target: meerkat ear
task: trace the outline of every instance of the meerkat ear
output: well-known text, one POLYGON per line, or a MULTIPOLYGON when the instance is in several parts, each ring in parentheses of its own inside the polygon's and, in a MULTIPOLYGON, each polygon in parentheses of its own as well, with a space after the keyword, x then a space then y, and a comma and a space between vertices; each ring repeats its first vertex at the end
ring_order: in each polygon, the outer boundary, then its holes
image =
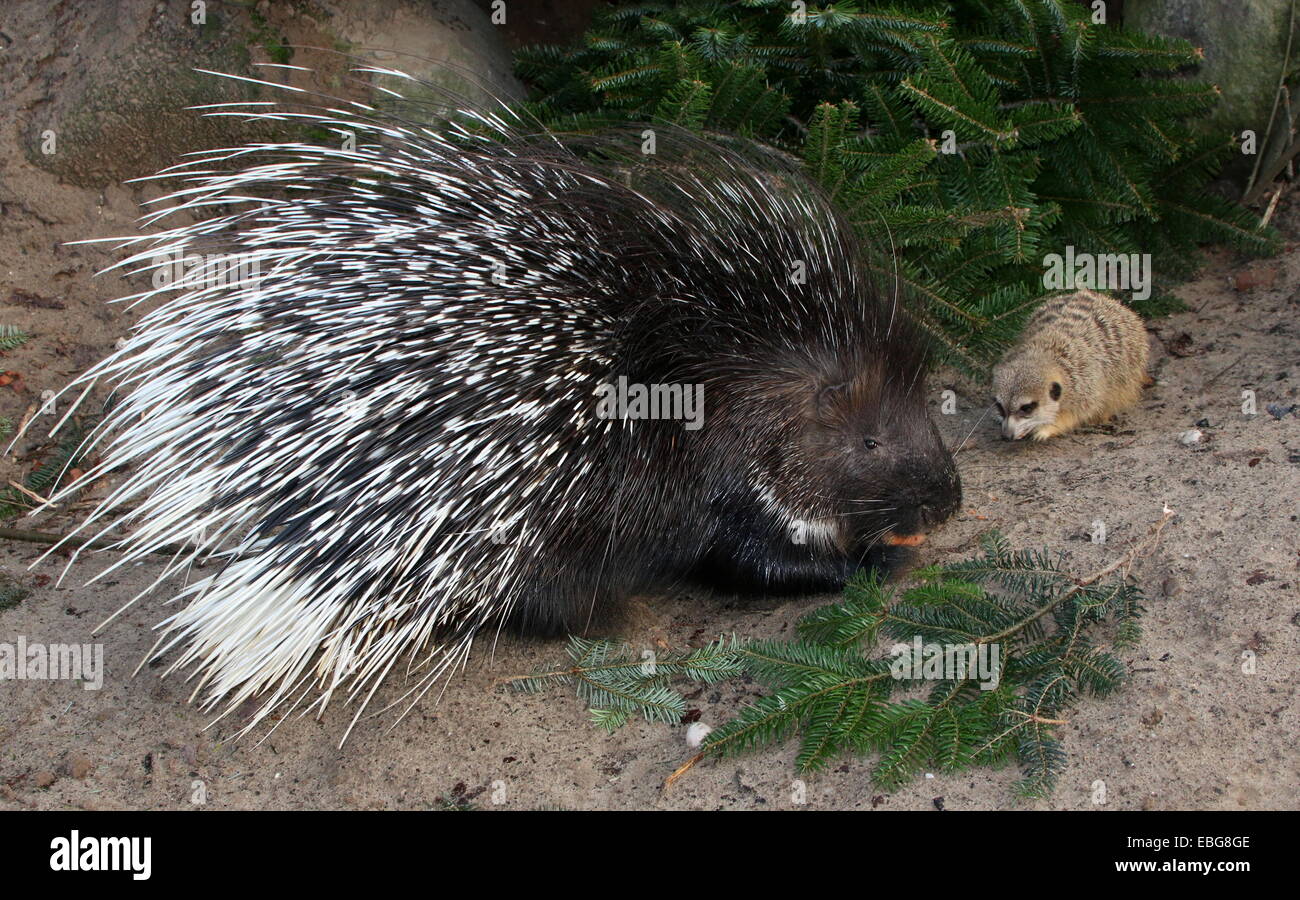
POLYGON ((1059 400, 1062 391, 1061 386, 1058 382, 1052 382, 1050 386, 1049 393, 1050 398, 1054 401, 1059 400))

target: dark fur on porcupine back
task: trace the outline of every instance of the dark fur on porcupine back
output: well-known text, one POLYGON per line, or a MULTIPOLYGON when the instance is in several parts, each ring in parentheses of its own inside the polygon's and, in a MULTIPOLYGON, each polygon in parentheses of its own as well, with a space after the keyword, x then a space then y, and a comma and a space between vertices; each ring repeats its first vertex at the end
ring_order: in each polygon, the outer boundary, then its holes
POLYGON ((412 697, 467 654, 474 633, 508 623, 539 630, 581 630, 599 610, 633 593, 654 593, 686 579, 772 592, 834 588, 877 557, 887 534, 912 535, 950 515, 961 495, 955 468, 925 410, 923 346, 892 298, 870 282, 846 227, 799 173, 761 149, 707 143, 661 128, 655 156, 639 154, 639 134, 617 132, 569 145, 500 114, 470 116, 471 126, 428 131, 355 104, 312 113, 320 127, 357 134, 356 150, 292 143, 214 152, 185 166, 192 192, 174 196, 178 208, 234 203, 230 214, 130 241, 143 246, 134 261, 220 249, 258 261, 259 276, 239 284, 183 287, 143 319, 124 347, 80 380, 114 380, 123 394, 104 422, 106 461, 82 481, 123 468, 123 481, 86 524, 125 509, 127 561, 164 545, 188 545, 167 574, 213 552, 224 562, 177 593, 183 607, 165 621, 157 652, 182 648, 171 668, 194 666, 208 706, 267 698, 248 728, 280 702, 298 703, 315 688, 320 708, 337 689, 365 700, 405 655, 422 670, 412 697), (598 417, 597 391, 622 376, 633 385, 703 385, 703 424, 598 417))

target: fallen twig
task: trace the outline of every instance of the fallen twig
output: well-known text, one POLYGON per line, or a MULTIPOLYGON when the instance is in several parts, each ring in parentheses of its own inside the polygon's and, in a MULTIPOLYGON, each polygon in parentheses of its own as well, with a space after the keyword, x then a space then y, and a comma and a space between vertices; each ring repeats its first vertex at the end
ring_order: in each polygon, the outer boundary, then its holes
MULTIPOLYGON (((0 527, 0 539, 52 545, 61 543, 68 548, 88 547, 92 549, 122 549, 114 546, 117 540, 94 538, 23 529, 0 527)), ((167 545, 148 551, 152 554, 165 555, 174 555, 180 552, 195 552, 198 548, 190 546, 167 545)))

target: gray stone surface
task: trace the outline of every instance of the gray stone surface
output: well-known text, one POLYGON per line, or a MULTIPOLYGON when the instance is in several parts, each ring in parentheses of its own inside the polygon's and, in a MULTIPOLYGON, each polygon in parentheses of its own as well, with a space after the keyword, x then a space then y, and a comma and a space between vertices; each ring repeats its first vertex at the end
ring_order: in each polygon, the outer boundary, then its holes
MULTIPOLYGON (((1183 38, 1204 50, 1204 60, 1199 73, 1219 86, 1224 98, 1218 109, 1204 120, 1207 128, 1229 130, 1239 136, 1244 129, 1255 129, 1262 144, 1283 64, 1292 0, 1124 0, 1124 24, 1151 33, 1183 38)), ((1300 40, 1295 40, 1292 52, 1292 69, 1300 53, 1300 40)), ((1253 167, 1253 160, 1243 161, 1236 169, 1253 167)), ((1281 142, 1276 140, 1272 149, 1278 149, 1281 142)))
POLYGON ((353 99, 379 100, 385 95, 350 77, 349 70, 358 62, 400 69, 431 83, 428 88, 394 79, 378 79, 379 84, 401 90, 428 107, 405 106, 403 113, 431 116, 458 95, 473 103, 522 97, 503 38, 486 13, 469 0, 303 0, 293 3, 208 3, 206 24, 192 23, 189 0, 110 0, 93 3, 19 1, 6 6, 0 27, 10 44, 0 48, 0 91, 24 99, 19 107, 24 151, 30 162, 77 186, 100 187, 152 174, 179 161, 183 153, 242 143, 271 133, 237 118, 206 118, 188 107, 221 102, 285 97, 283 93, 194 71, 203 69, 290 83, 353 99), (257 62, 285 61, 314 70, 313 75, 256 67, 257 62))

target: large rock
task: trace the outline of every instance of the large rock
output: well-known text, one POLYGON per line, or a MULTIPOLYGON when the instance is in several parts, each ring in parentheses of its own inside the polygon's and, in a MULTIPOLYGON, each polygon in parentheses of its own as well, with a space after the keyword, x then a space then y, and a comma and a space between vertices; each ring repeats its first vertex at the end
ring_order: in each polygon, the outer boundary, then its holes
MULTIPOLYGON (((1275 139, 1267 149, 1262 146, 1283 65, 1292 0, 1125 0, 1123 10, 1124 24, 1150 33, 1184 38, 1205 51, 1200 74, 1218 85, 1224 98, 1217 109, 1205 119, 1205 127, 1238 134, 1250 128, 1259 136, 1261 153, 1276 154, 1283 142, 1279 123, 1274 123, 1275 139)), ((1300 56, 1300 35, 1296 37, 1292 50, 1292 67, 1300 56)), ((1243 160, 1235 169, 1247 171, 1255 165, 1253 159, 1243 160)))
POLYGON ((35 0, 21 0, 5 11, 4 33, 13 43, 0 60, 0 75, 7 84, 38 85, 36 101, 19 110, 25 154, 35 164, 79 186, 99 187, 150 174, 178 162, 182 154, 272 136, 265 125, 253 125, 237 117, 205 117, 187 107, 230 101, 284 98, 279 91, 197 72, 196 68, 292 83, 351 98, 381 102, 386 95, 350 75, 358 61, 399 69, 432 83, 430 90, 392 79, 371 79, 430 103, 430 116, 453 95, 479 104, 492 97, 515 100, 524 93, 512 74, 511 57, 489 17, 470 0, 301 0, 292 4, 207 2, 204 22, 194 23, 190 0, 110 0, 98 3, 49 5, 35 0), (315 70, 314 76, 256 67, 258 62, 287 62, 315 70), (23 52, 23 43, 54 48, 39 54, 23 52))
MULTIPOLYGON (((449 97, 462 97, 475 104, 524 98, 524 90, 513 74, 513 60, 504 40, 504 32, 471 0, 317 0, 309 14, 282 4, 267 4, 267 21, 279 25, 292 44, 332 47, 350 56, 411 74, 432 86, 426 91, 406 80, 378 79, 378 85, 400 91, 411 100, 431 102, 435 107, 443 106, 449 97)), ((330 55, 306 49, 295 51, 293 63, 313 67, 330 65, 330 55)), ((383 102, 383 92, 371 94, 372 101, 383 102)))
POLYGON ((150 0, 118 0, 100 4, 75 4, 49 9, 43 4, 22 1, 12 8, 4 26, 13 41, 11 64, 25 71, 5 74, 7 79, 24 77, 40 85, 39 99, 18 112, 26 115, 21 139, 29 161, 78 186, 97 187, 149 174, 174 163, 182 152, 220 145, 238 130, 231 121, 203 118, 185 107, 205 103, 250 99, 254 95, 247 85, 194 72, 195 67, 239 73, 248 71, 249 55, 243 33, 226 14, 212 13, 205 26, 190 26, 184 4, 155 3, 150 0), (41 53, 26 53, 26 44, 43 48, 41 53))

